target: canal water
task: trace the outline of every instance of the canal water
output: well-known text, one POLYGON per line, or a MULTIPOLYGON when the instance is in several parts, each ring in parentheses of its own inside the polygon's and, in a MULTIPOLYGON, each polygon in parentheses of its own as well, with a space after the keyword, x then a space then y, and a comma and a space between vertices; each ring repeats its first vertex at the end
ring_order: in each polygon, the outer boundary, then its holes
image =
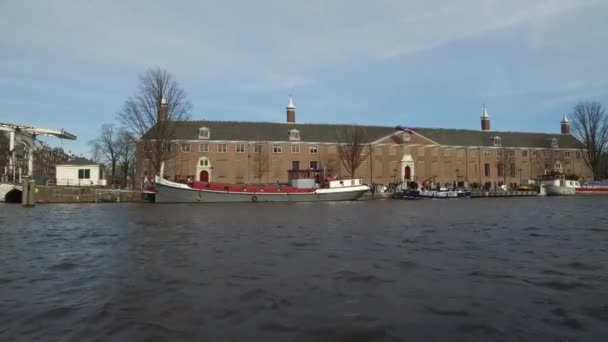
POLYGON ((608 197, 562 198, 516 198, 444 201, 382 201, 327 203, 159 205, 149 204, 43 205, 30 208, 6 204, 0 206, 0 341, 507 341, 606 341, 608 327, 608 197))

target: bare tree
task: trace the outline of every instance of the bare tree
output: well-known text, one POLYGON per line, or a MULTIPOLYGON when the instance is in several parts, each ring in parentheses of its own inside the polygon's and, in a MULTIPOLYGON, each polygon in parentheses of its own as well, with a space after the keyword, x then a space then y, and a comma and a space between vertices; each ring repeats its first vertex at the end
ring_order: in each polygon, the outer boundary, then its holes
POLYGON ((122 184, 123 188, 128 186, 128 179, 130 178, 132 182, 131 186, 134 186, 135 176, 135 159, 136 141, 132 134, 125 129, 123 129, 118 133, 119 139, 120 152, 119 159, 120 173, 123 179, 122 184))
POLYGON ((268 156, 267 145, 260 143, 256 143, 254 146, 254 156, 253 160, 254 176, 258 181, 261 184, 263 176, 267 173, 269 169, 268 164, 268 156))
POLYGON ((496 151, 497 155, 496 156, 496 164, 498 171, 498 177, 503 176, 503 184, 507 184, 507 178, 511 175, 516 171, 513 167, 514 158, 511 154, 510 150, 503 148, 501 148, 496 151))
POLYGON ((186 94, 169 72, 160 68, 153 68, 147 70, 139 79, 138 91, 135 95, 127 99, 118 115, 121 122, 134 136, 142 141, 144 157, 150 160, 155 171, 160 170, 160 164, 171 156, 172 151, 169 147, 174 137, 176 127, 175 122, 189 120, 192 105, 187 99, 186 94))
POLYGON ((38 179, 47 181, 51 180, 55 180, 56 174, 56 165, 69 160, 70 156, 61 148, 54 148, 43 142, 37 142, 41 144, 34 152, 34 161, 35 165, 34 172, 34 176, 38 179))
POLYGON ((338 152, 341 163, 353 179, 354 179, 356 170, 361 164, 370 154, 370 150, 366 144, 368 138, 366 130, 362 127, 353 125, 354 126, 347 127, 338 131, 337 134, 340 145, 338 147, 338 152))
POLYGON ((119 130, 112 124, 102 124, 99 137, 91 142, 93 149, 93 156, 109 164, 111 171, 112 182, 116 175, 116 168, 124 146, 121 144, 119 130))
POLYGON ((595 179, 599 179, 605 171, 601 168, 605 164, 603 160, 606 156, 608 152, 608 116, 603 105, 598 102, 580 102, 574 107, 574 111, 572 115, 573 121, 573 127, 575 134, 583 143, 587 149, 585 157, 585 161, 592 171, 595 179))

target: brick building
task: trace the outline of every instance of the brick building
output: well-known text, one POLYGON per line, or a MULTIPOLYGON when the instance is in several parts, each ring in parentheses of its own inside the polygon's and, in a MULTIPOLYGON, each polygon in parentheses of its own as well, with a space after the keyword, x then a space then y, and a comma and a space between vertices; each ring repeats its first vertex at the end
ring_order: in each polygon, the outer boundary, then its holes
MULTIPOLYGON (((592 174, 584 160, 584 146, 570 134, 570 122, 564 114, 560 133, 533 133, 490 130, 490 118, 485 108, 481 117, 481 130, 430 128, 413 128, 404 130, 384 126, 360 126, 366 131, 368 156, 356 170, 356 176, 368 183, 386 184, 406 180, 421 181, 428 178, 443 183, 458 181, 467 184, 520 184, 522 179, 535 179, 547 173, 575 174, 585 179, 592 179, 592 174)), ((184 180, 189 179, 230 183, 287 182, 289 169, 309 169, 324 170, 327 176, 349 177, 340 161, 338 149, 340 132, 352 126, 345 125, 296 123, 295 106, 291 98, 286 110, 287 118, 286 123, 213 121, 192 121, 174 122, 176 128, 173 144, 167 148, 172 149, 172 157, 165 162, 164 174, 171 180, 184 180)), ((137 175, 141 178, 154 174, 150 161, 144 158, 142 141, 137 146, 137 175)), ((149 133, 141 139, 153 138, 149 133)))

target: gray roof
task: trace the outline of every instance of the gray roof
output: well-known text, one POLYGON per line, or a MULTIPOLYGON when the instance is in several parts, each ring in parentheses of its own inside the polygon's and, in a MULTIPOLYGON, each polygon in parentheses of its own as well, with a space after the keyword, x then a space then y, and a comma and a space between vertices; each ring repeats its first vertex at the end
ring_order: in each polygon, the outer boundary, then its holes
POLYGON ((570 148, 577 149, 584 148, 584 145, 573 136, 569 134, 552 133, 509 132, 511 131, 482 131, 459 129, 418 128, 414 130, 421 135, 442 145, 461 146, 493 146, 492 137, 500 137, 503 148, 504 147, 551 148, 551 139, 556 138, 558 143, 558 148, 570 148))
POLYGON ((57 164, 58 165, 63 165, 80 166, 99 165, 99 164, 85 158, 77 157, 68 161, 57 164))
MULTIPOLYGON (((288 130, 297 129, 300 133, 300 141, 326 143, 339 142, 338 132, 353 125, 327 124, 285 123, 226 121, 180 121, 176 123, 175 140, 198 140, 198 129, 206 126, 210 131, 210 140, 245 141, 288 141, 288 130)), ((571 135, 567 134, 562 134, 496 131, 488 131, 457 129, 429 128, 411 128, 417 133, 441 145, 448 146, 493 146, 492 137, 500 136, 503 147, 551 148, 551 139, 556 137, 560 148, 584 148, 584 145, 571 135)), ((396 127, 380 126, 359 126, 367 130, 368 143, 379 140, 396 132, 396 127)), ((143 139, 154 137, 150 131, 143 136, 143 139)))

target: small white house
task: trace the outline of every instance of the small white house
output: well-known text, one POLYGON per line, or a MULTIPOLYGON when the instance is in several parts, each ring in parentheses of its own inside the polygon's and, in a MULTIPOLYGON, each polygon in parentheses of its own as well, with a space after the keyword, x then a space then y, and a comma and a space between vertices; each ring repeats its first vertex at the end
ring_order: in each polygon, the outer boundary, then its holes
POLYGON ((56 165, 56 185, 67 186, 106 186, 106 181, 104 178, 103 166, 93 162, 84 158, 76 158, 64 163, 56 165))

